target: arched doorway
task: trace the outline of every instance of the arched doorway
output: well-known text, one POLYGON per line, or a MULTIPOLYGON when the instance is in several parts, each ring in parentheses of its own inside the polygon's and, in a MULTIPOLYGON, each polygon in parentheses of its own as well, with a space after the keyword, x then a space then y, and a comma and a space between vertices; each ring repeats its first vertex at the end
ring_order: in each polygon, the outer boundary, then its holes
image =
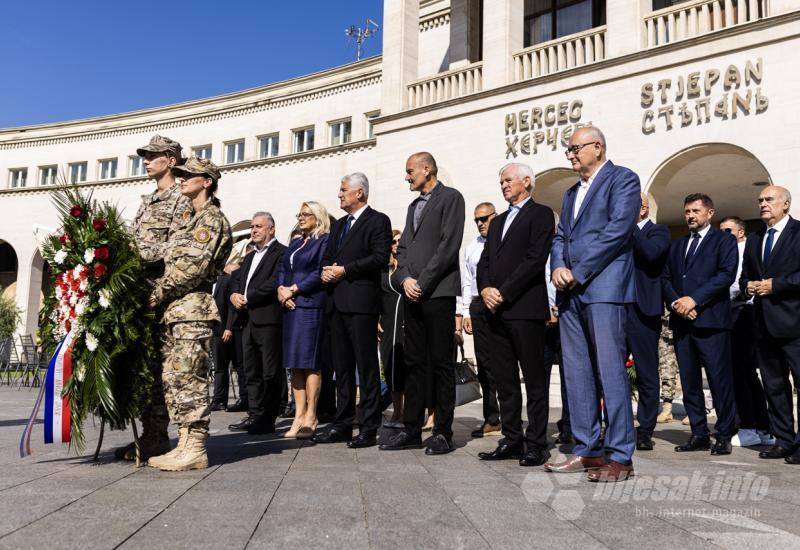
POLYGON ((564 194, 571 186, 575 184, 578 178, 575 172, 568 168, 554 168, 543 171, 536 175, 533 196, 535 201, 549 207, 559 214, 562 204, 564 194))
POLYGON ((683 211, 683 201, 688 194, 701 192, 709 195, 715 203, 715 214, 712 224, 727 216, 737 216, 758 226, 759 216, 756 199, 762 187, 772 183, 771 178, 765 167, 752 153, 738 146, 725 143, 711 143, 697 145, 681 150, 664 161, 655 171, 646 188, 653 198, 656 205, 655 215, 658 222, 669 226, 674 235, 686 232, 683 211))
POLYGON ((37 248, 32 257, 29 284, 29 289, 25 311, 24 325, 27 332, 31 334, 35 334, 38 323, 38 317, 41 309, 45 294, 49 290, 52 285, 50 278, 50 270, 49 265, 43 258, 37 248))
POLYGON ((3 296, 13 300, 16 294, 16 286, 18 267, 18 261, 16 252, 10 244, 4 241, 0 241, 0 290, 2 288, 3 296))

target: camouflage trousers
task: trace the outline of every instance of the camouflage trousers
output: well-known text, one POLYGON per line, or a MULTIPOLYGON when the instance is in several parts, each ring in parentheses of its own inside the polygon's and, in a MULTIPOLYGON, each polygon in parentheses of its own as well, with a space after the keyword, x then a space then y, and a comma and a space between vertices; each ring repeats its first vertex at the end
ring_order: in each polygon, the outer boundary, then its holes
MULTIPOLYGON (((169 416, 165 401, 163 385, 159 382, 162 378, 162 350, 156 345, 155 357, 150 367, 154 382, 152 386, 150 401, 146 407, 142 410, 141 418, 143 429, 143 437, 158 439, 168 439, 168 434, 169 416)), ((153 327, 153 341, 157 343, 161 340, 163 329, 163 325, 154 322, 153 327)))
POLYGON ((212 332, 212 321, 186 321, 172 323, 167 326, 162 337, 163 369, 162 377, 165 400, 172 421, 182 427, 190 427, 197 431, 208 431, 210 420, 210 404, 208 376, 210 343, 212 332))
POLYGON ((661 399, 666 402, 670 402, 675 398, 678 382, 678 368, 674 348, 672 331, 664 324, 659 341, 659 375, 661 383, 661 399))

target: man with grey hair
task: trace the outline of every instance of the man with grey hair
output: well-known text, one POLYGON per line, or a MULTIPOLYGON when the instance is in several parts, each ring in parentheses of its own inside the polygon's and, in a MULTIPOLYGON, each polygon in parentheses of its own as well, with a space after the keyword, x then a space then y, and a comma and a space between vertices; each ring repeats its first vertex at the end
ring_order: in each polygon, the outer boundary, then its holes
POLYGON ((277 273, 286 247, 275 239, 275 221, 269 212, 258 211, 253 215, 251 223, 251 241, 255 249, 246 256, 239 271, 238 287, 231 295, 230 300, 235 309, 247 311, 247 320, 242 334, 244 363, 247 385, 248 416, 241 421, 228 427, 232 430, 244 430, 251 434, 274 433, 282 396, 287 393, 285 372, 282 365, 282 342, 281 307, 277 297, 277 273))
POLYGON ((526 164, 510 163, 500 171, 500 186, 503 197, 509 204, 508 210, 496 218, 490 227, 477 270, 478 289, 485 306, 484 313, 489 331, 489 341, 492 351, 492 373, 496 382, 500 408, 503 438, 494 451, 478 453, 481 460, 518 460, 521 466, 540 466, 550 457, 547 450, 548 394, 549 385, 544 360, 545 324, 550 318, 545 272, 545 268, 554 234, 554 218, 552 209, 534 202, 531 196, 534 182, 532 169, 526 164), (519 372, 521 367, 526 388, 528 427, 522 433, 522 397, 519 372))
POLYGON ((332 357, 337 389, 337 409, 335 421, 325 429, 314 433, 313 440, 317 443, 331 443, 346 442, 349 448, 361 448, 375 445, 381 420, 380 393, 380 373, 376 344, 378 340, 377 330, 381 301, 380 286, 381 272, 388 264, 392 237, 391 224, 388 216, 373 209, 367 205, 369 189, 368 178, 362 173, 356 172, 342 177, 338 195, 340 206, 347 214, 333 224, 322 260, 322 281, 328 292, 326 307, 330 319, 332 357), (351 428, 356 418, 356 371, 358 371, 360 394, 359 434, 354 439, 351 428))
MULTIPOLYGON (((773 447, 758 454, 760 458, 769 459, 784 458, 787 463, 800 465, 800 434, 795 430, 792 389, 789 379, 790 372, 796 386, 800 377, 800 324, 796 318, 800 309, 800 223, 789 215, 791 195, 787 189, 774 185, 763 188, 758 199, 761 219, 766 224, 762 229, 749 235, 746 242, 740 284, 741 290, 749 297, 754 297, 756 334, 756 353, 767 399, 771 430, 777 441, 773 447)), ((797 413, 800 418, 800 404, 797 413)))

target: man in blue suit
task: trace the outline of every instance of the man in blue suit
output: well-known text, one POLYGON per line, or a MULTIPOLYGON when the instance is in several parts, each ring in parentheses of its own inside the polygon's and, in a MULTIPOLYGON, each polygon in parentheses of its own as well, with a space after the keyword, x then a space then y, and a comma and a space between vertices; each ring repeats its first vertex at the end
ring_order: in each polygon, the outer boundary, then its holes
POLYGON ((633 247, 633 235, 641 205, 639 177, 629 169, 615 165, 606 159, 606 141, 600 129, 591 126, 578 129, 571 137, 566 155, 580 179, 564 196, 560 220, 551 250, 551 278, 558 291, 559 320, 565 377, 573 434, 575 438, 574 456, 561 463, 544 465, 546 471, 557 473, 588 472, 589 481, 622 481, 633 475, 632 456, 636 444, 628 376, 624 366, 627 353, 625 340, 627 320, 626 305, 635 302, 633 247), (608 420, 604 443, 600 439, 600 393, 597 387, 601 388, 608 420))
POLYGON ((658 344, 662 327, 661 318, 663 307, 661 279, 670 243, 669 229, 665 225, 656 224, 649 220, 649 200, 647 194, 641 193, 642 204, 639 214, 639 221, 634 232, 634 257, 636 301, 627 305, 627 338, 628 348, 632 354, 638 382, 638 401, 637 416, 638 424, 636 450, 647 451, 652 450, 654 446, 652 435, 655 428, 660 398, 659 361, 658 344))
POLYGON ((714 212, 714 203, 707 195, 696 193, 685 197, 684 206, 686 223, 690 231, 689 235, 672 242, 662 280, 664 299, 671 312, 670 319, 683 394, 684 403, 690 422, 692 434, 686 444, 674 447, 676 452, 711 450, 712 455, 730 454, 736 416, 730 342, 730 331, 732 323, 729 288, 735 279, 738 263, 738 250, 736 240, 732 234, 714 228, 709 224, 714 212), (709 429, 707 425, 701 366, 705 369, 717 415, 715 445, 711 446, 709 429))

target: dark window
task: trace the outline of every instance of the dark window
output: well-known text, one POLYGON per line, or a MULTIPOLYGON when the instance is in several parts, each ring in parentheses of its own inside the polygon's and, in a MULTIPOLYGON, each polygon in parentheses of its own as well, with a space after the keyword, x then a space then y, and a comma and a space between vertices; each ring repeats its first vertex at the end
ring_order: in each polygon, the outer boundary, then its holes
POLYGON ((605 0, 525 0, 524 33, 524 42, 526 47, 545 42, 593 28, 605 24, 605 0))

